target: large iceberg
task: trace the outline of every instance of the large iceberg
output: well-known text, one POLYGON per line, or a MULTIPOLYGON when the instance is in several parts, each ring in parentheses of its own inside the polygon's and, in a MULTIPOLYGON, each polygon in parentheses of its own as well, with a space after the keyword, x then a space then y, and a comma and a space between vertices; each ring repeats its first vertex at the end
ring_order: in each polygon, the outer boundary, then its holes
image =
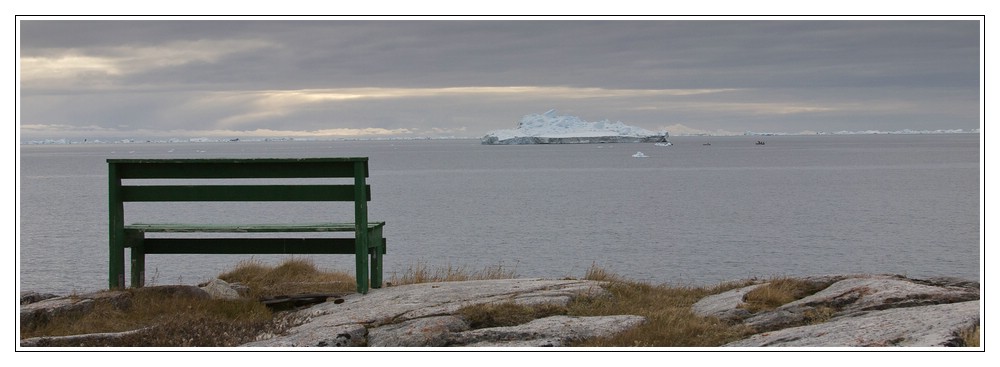
POLYGON ((656 132, 627 125, 619 121, 613 122, 606 120, 595 122, 588 122, 574 116, 559 116, 554 109, 541 114, 533 114, 524 116, 514 129, 506 129, 490 131, 482 139, 482 144, 559 144, 582 143, 644 143, 667 142, 668 132, 656 132))

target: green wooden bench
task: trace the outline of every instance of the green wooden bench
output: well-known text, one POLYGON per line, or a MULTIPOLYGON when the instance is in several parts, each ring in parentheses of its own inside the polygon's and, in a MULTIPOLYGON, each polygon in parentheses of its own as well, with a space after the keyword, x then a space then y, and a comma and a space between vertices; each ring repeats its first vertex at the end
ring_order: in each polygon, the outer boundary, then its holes
POLYGON ((109 288, 125 288, 125 248, 130 248, 132 288, 144 286, 145 254, 355 254, 357 291, 366 294, 370 286, 378 289, 382 283, 382 258, 386 248, 382 232, 385 222, 369 222, 367 205, 370 200, 370 185, 365 181, 369 175, 367 157, 342 158, 266 159, 109 159, 109 225, 110 239, 109 268, 109 288), (125 202, 203 202, 221 202, 294 201, 333 201, 354 203, 354 223, 241 224, 180 224, 176 223, 124 224, 125 202), (300 178, 353 178, 351 184, 279 184, 257 185, 203 184, 189 185, 187 179, 295 179, 300 178), (232 235, 226 238, 216 238, 194 235, 206 233, 278 233, 279 238, 232 235), (185 184, 140 184, 145 179, 164 179, 185 184), (353 232, 353 238, 333 237, 331 232, 353 232), (286 233, 313 233, 310 238, 292 237, 286 233), (174 237, 147 238, 148 233, 169 234, 174 237))

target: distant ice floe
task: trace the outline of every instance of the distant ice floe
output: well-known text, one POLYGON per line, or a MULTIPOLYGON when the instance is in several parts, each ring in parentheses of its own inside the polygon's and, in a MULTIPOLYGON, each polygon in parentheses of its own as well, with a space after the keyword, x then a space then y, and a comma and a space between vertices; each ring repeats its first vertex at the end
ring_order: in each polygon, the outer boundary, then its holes
POLYGON ((632 155, 632 157, 637 158, 648 158, 649 156, 645 154, 640 151, 638 151, 638 152, 632 155))
POLYGON ((558 144, 581 143, 620 143, 643 142, 667 142, 668 132, 655 132, 641 128, 627 125, 619 121, 613 122, 606 120, 591 122, 584 121, 576 116, 560 115, 554 109, 541 114, 532 114, 524 116, 514 129, 505 129, 490 131, 481 140, 483 144, 558 144))

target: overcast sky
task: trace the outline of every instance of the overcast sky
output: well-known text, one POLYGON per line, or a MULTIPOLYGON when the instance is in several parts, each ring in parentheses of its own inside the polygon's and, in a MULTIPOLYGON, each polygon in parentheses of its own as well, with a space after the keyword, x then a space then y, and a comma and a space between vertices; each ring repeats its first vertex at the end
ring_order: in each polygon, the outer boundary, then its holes
POLYGON ((131 137, 135 138, 248 137, 462 136, 479 138, 490 130, 512 128, 523 115, 554 110, 590 121, 607 119, 670 134, 822 131, 980 129, 980 18, 919 20, 866 18, 862 20, 812 19, 753 20, 657 19, 653 20, 485 19, 450 20, 300 19, 129 19, 22 18, 19 23, 20 131, 23 139, 131 137))

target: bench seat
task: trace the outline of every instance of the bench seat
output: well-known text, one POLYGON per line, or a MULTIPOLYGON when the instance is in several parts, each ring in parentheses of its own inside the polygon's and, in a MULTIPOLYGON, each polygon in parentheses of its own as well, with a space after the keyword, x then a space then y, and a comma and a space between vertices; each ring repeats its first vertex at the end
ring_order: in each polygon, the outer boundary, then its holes
MULTIPOLYGON (((356 238, 307 237, 303 238, 282 237, 278 238, 254 237, 221 238, 215 237, 188 237, 148 238, 145 234, 152 233, 172 234, 177 233, 322 233, 340 232, 353 233, 357 230, 353 223, 275 224, 253 224, 217 225, 195 224, 165 223, 161 224, 134 224, 124 226, 125 232, 124 246, 131 249, 131 262, 135 273, 143 273, 145 266, 145 255, 152 254, 357 254, 356 238)), ((372 258, 371 279, 380 284, 382 271, 381 258, 386 252, 386 241, 382 234, 382 229, 386 222, 370 222, 367 226, 368 253, 372 258)), ((143 276, 132 280, 141 286, 144 282, 143 276)))
MULTIPOLYGON (((181 233, 246 233, 269 232, 352 232, 356 230, 354 223, 318 223, 270 224, 197 224, 163 223, 151 224, 138 223, 124 226, 125 230, 144 232, 181 233)), ((369 222, 367 226, 369 230, 384 226, 386 222, 369 222)))

